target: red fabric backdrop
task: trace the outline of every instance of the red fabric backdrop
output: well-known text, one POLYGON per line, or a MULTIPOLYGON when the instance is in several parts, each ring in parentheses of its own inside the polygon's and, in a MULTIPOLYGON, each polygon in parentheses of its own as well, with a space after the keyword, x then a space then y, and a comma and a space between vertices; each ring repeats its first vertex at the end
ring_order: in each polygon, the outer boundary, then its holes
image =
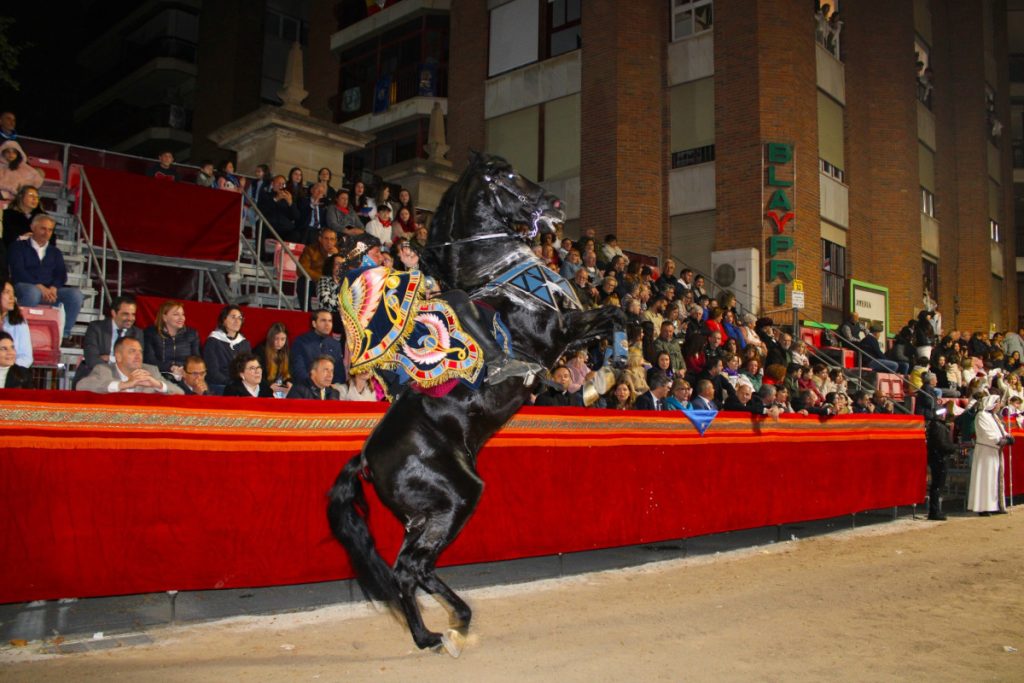
MULTIPOLYGON (((254 347, 263 341, 270 326, 275 322, 283 322, 287 327, 290 339, 311 329, 310 314, 306 312, 241 306, 245 318, 242 333, 254 347)), ((186 325, 196 328, 203 344, 211 331, 216 328, 217 318, 224 304, 188 301, 181 301, 186 314, 186 325)), ((139 296, 137 300, 137 326, 144 329, 153 323, 158 309, 167 299, 161 297, 139 296)))
MULTIPOLYGON (((145 176, 91 166, 84 169, 119 250, 170 257, 225 262, 235 261, 238 257, 240 222, 242 203, 241 196, 236 193, 200 187, 192 184, 161 181, 145 176)), ((87 229, 90 203, 87 193, 83 192, 80 215, 87 229)), ((101 244, 102 232, 97 218, 93 243, 101 244)))
MULTIPOLYGON (((329 580, 352 576, 346 555, 327 531, 324 497, 341 467, 358 449, 387 405, 321 402, 6 391, 0 395, 0 602, 160 591, 270 585, 329 580)), ((648 542, 829 516, 923 500, 926 450, 919 418, 846 416, 825 422, 796 416, 777 423, 753 422, 749 416, 720 415, 702 438, 681 415, 531 408, 522 410, 481 452, 478 467, 487 487, 480 505, 457 542, 442 557, 442 564, 461 564, 648 542)), ((369 490, 372 526, 386 558, 394 558, 402 529, 369 490)))

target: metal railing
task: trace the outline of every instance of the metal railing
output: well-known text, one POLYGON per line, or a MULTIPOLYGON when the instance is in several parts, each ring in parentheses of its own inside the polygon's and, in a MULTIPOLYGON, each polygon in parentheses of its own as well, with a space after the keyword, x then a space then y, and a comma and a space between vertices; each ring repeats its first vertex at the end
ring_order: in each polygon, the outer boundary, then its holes
POLYGON ((255 281, 254 286, 258 292, 261 280, 266 280, 268 286, 277 294, 278 308, 296 309, 289 295, 284 292, 284 267, 276 268, 276 276, 261 260, 261 247, 266 239, 272 239, 279 245, 282 261, 287 258, 295 266, 296 278, 295 283, 297 304, 300 310, 308 311, 313 279, 288 247, 287 244, 262 213, 247 193, 243 192, 243 209, 240 219, 239 238, 241 246, 236 264, 236 273, 244 267, 255 268, 255 281), (253 229, 253 238, 251 242, 245 235, 246 217, 248 216, 253 229), (305 286, 299 287, 302 282, 305 286))
POLYGON ((79 202, 76 208, 77 234, 78 241, 84 245, 86 253, 86 276, 93 279, 98 278, 100 282, 102 300, 97 308, 102 312, 113 301, 108 282, 108 254, 112 256, 117 268, 116 294, 121 295, 124 260, 103 213, 84 168, 81 173, 83 191, 89 200, 87 221, 82 215, 83 202, 79 202), (98 216, 102 237, 97 255, 96 234, 96 220, 98 216))

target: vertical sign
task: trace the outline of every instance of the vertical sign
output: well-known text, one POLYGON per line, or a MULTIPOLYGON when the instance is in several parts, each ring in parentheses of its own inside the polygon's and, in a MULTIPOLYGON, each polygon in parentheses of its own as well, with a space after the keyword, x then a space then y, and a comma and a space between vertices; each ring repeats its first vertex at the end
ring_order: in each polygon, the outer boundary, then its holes
POLYGON ((796 277, 795 263, 789 257, 794 245, 795 214, 793 208, 795 166, 794 168, 793 144, 770 142, 764 146, 765 162, 764 196, 768 197, 765 209, 765 216, 769 233, 766 246, 769 259, 767 265, 767 282, 774 287, 776 305, 786 305, 788 298, 787 287, 796 277))

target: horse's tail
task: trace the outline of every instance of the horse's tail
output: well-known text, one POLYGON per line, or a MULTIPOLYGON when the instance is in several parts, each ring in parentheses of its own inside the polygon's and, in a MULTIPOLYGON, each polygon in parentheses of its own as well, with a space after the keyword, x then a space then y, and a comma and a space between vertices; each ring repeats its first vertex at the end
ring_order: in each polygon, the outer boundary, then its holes
POLYGON ((327 510, 328 521, 334 535, 347 551, 360 584, 371 599, 394 604, 398 600, 399 592, 393 572, 378 552, 366 521, 368 514, 367 503, 359 477, 362 464, 361 456, 357 455, 348 462, 338 476, 330 492, 327 510))

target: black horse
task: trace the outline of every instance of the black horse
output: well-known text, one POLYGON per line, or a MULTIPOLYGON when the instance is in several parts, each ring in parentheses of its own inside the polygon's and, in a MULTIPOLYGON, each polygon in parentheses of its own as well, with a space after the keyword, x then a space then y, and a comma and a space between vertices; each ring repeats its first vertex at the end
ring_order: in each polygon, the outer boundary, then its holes
MULTIPOLYGON (((400 393, 365 443, 361 453, 347 462, 329 494, 328 517, 333 533, 344 546, 368 596, 401 608, 418 648, 437 648, 442 645, 456 657, 459 649, 455 632, 435 633, 425 627, 415 598, 418 587, 448 603, 454 625, 463 635, 471 620, 471 608, 435 574, 437 558, 454 540, 473 513, 485 486, 475 469, 478 450, 527 402, 532 389, 524 380, 508 380, 474 389, 460 383, 445 397, 432 397, 409 390, 400 393), (392 568, 379 556, 365 520, 366 504, 359 475, 371 482, 383 504, 405 525, 405 538, 392 568)), ((446 289, 467 290, 471 298, 500 313, 511 332, 511 356, 549 368, 567 349, 611 331, 623 316, 616 308, 581 310, 569 284, 543 266, 524 240, 539 230, 551 232, 564 217, 559 200, 514 171, 502 158, 474 155, 468 168, 441 199, 420 266, 446 289)))

